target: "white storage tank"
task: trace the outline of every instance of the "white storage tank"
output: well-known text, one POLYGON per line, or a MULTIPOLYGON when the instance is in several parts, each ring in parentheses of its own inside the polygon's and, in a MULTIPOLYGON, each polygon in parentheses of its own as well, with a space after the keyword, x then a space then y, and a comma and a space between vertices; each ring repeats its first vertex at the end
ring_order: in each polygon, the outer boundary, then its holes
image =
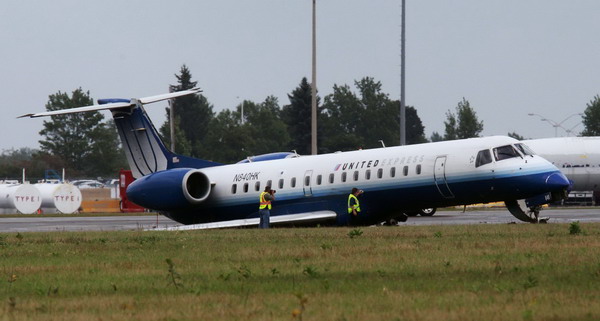
POLYGON ((40 191, 31 184, 0 184, 0 211, 6 214, 18 213, 27 214, 32 214, 37 212, 41 205, 42 199, 40 191))
POLYGON ((82 196, 80 190, 75 186, 71 184, 66 184, 62 183, 58 184, 46 183, 34 184, 41 194, 42 201, 41 206, 44 213, 56 213, 71 214, 78 211, 82 202, 82 196))

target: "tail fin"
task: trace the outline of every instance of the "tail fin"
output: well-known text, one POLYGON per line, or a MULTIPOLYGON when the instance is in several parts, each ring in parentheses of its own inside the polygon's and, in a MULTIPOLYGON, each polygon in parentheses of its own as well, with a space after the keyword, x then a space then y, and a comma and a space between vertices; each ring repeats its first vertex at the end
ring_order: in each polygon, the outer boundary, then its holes
POLYGON ((158 132, 150 120, 142 105, 185 95, 199 93, 199 88, 174 93, 137 99, 107 99, 99 100, 99 105, 89 106, 21 116, 19 117, 39 117, 99 110, 111 110, 133 176, 137 178, 156 172, 173 168, 199 168, 222 165, 217 163, 175 154, 168 150, 160 138, 158 132))

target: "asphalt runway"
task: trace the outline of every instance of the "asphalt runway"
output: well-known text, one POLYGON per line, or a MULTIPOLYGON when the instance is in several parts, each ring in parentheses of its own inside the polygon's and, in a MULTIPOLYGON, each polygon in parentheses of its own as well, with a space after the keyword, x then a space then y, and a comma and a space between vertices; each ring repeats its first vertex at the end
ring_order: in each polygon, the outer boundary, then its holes
MULTIPOLYGON (((70 217, 66 215, 62 217, 41 217, 33 215, 24 215, 18 218, 8 217, 4 218, 0 216, 0 232, 39 232, 62 231, 107 231, 152 229, 157 226, 162 228, 179 226, 180 224, 162 216, 151 215, 145 216, 116 216, 94 217, 70 217)), ((528 224, 515 219, 505 208, 495 210, 470 210, 464 213, 460 211, 439 211, 430 217, 409 217, 407 221, 398 225, 441 225, 474 224, 502 224, 517 223, 528 224)), ((567 223, 578 221, 582 223, 589 222, 600 222, 600 208, 596 207, 567 209, 545 209, 540 213, 540 217, 550 217, 548 223, 567 223)))

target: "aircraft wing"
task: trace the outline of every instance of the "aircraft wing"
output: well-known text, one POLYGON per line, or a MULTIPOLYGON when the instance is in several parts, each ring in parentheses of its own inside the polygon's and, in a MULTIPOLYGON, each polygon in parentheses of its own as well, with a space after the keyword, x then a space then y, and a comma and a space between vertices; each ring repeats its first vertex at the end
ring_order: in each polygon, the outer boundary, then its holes
MULTIPOLYGON (((173 227, 158 228, 144 229, 147 231, 153 230, 174 231, 206 229, 213 229, 252 226, 253 225, 259 225, 259 218, 253 218, 247 219, 225 221, 200 224, 184 225, 173 227)), ((270 223, 275 225, 280 224, 303 223, 324 221, 326 220, 335 219, 336 215, 335 211, 317 211, 315 212, 310 212, 298 214, 271 216, 270 223)))

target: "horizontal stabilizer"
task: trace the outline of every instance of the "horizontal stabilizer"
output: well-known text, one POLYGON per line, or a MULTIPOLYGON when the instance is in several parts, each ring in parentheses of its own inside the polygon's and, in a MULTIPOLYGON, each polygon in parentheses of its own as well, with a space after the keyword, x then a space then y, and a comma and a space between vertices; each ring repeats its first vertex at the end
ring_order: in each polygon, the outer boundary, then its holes
POLYGON ((105 104, 88 106, 59 110, 47 112, 37 113, 32 113, 19 116, 18 118, 30 117, 31 118, 51 116, 76 113, 86 112, 104 110, 114 109, 132 106, 134 104, 128 103, 112 103, 110 104, 105 104))
MULTIPOLYGON (((39 113, 32 113, 19 116, 18 118, 30 117, 30 118, 50 116, 86 112, 104 110, 109 110, 127 107, 135 106, 137 100, 133 99, 128 102, 122 102, 103 104, 73 108, 39 113)), ((188 90, 153 96, 137 99, 141 104, 147 104, 178 97, 201 92, 200 88, 194 88, 188 90)))
POLYGON ((192 88, 194 89, 185 90, 171 93, 153 96, 141 98, 138 100, 143 104, 147 104, 174 98, 191 94, 195 94, 203 91, 199 88, 192 88))
MULTIPOLYGON (((252 218, 248 219, 244 219, 209 223, 199 224, 185 225, 173 227, 146 229, 147 231, 152 230, 178 231, 187 230, 210 229, 227 228, 251 226, 259 224, 259 218, 252 218)), ((280 224, 301 223, 316 222, 328 220, 336 218, 336 213, 332 211, 317 211, 315 212, 310 212, 298 214, 271 216, 270 223, 275 225, 280 224)))

